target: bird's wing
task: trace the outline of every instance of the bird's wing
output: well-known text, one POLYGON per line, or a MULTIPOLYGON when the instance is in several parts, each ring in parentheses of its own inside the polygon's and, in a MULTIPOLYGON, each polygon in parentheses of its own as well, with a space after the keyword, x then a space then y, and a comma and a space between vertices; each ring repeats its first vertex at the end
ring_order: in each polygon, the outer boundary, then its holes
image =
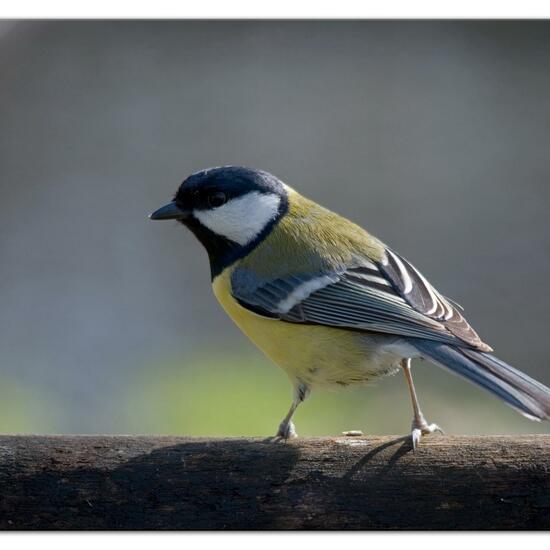
POLYGON ((356 258, 351 265, 329 272, 293 275, 272 280, 258 279, 250 269, 236 267, 231 279, 233 297, 244 307, 258 314, 288 322, 316 324, 429 339, 454 344, 466 345, 486 351, 491 350, 479 337, 453 305, 433 288, 421 274, 409 262, 387 248, 380 262, 364 258, 356 258))

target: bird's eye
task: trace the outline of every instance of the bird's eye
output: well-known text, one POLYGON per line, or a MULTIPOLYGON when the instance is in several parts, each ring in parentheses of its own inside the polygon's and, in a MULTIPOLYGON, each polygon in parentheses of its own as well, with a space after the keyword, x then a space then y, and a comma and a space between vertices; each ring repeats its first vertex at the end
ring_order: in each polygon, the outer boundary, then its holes
POLYGON ((221 192, 212 192, 208 197, 208 205, 214 208, 222 206, 227 201, 225 193, 221 192))

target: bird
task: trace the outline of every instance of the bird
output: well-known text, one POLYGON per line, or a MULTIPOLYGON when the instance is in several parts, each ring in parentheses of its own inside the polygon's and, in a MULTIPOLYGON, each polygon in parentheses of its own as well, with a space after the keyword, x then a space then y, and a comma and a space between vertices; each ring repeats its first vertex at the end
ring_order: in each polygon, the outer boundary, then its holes
POLYGON ((438 425, 427 421, 420 407, 411 371, 411 359, 425 359, 485 389, 531 420, 548 420, 550 416, 550 389, 497 358, 465 319, 459 305, 436 290, 409 261, 358 225, 307 198, 275 176, 265 171, 239 166, 222 166, 198 171, 185 179, 170 202, 149 215, 151 220, 175 220, 190 230, 205 248, 209 259, 213 293, 227 314, 250 340, 287 374, 293 386, 293 399, 287 414, 280 423, 275 438, 285 441, 297 436, 293 418, 297 408, 309 395, 312 389, 363 384, 403 370, 412 404, 411 443, 415 451, 423 436, 442 431, 438 425))

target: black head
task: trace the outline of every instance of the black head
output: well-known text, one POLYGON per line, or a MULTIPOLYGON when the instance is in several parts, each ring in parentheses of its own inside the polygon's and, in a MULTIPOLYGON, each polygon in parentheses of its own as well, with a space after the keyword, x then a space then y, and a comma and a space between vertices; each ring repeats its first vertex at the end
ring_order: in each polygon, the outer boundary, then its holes
POLYGON ((266 172, 238 166, 228 166, 204 170, 191 175, 182 183, 174 197, 173 201, 151 214, 150 218, 154 220, 175 219, 189 228, 206 248, 210 261, 212 278, 236 260, 245 256, 265 238, 288 209, 287 191, 284 184, 274 176, 266 172))

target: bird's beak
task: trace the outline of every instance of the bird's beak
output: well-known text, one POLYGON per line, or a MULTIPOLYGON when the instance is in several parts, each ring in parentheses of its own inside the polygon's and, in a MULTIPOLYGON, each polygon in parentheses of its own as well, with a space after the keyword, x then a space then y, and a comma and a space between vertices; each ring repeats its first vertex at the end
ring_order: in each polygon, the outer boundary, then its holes
POLYGON ((179 220, 187 218, 189 216, 189 212, 185 210, 173 201, 158 209, 148 216, 152 220, 165 220, 172 219, 179 220))

